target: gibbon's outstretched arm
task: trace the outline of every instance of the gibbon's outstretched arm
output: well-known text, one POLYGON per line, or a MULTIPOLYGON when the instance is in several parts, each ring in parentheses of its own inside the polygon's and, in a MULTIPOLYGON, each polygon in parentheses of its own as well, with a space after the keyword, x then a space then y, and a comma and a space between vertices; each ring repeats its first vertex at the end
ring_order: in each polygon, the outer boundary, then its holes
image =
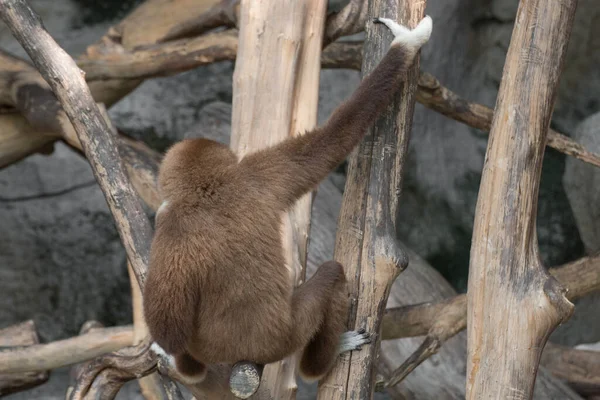
POLYGON ((389 28, 395 37, 387 53, 377 66, 360 84, 351 97, 336 109, 325 124, 308 133, 287 140, 277 145, 249 155, 240 161, 240 166, 250 181, 255 181, 258 187, 266 186, 268 194, 285 207, 289 207, 300 197, 312 189, 343 161, 358 144, 384 108, 389 105, 393 95, 398 89, 421 46, 429 40, 432 28, 431 18, 426 16, 413 31, 386 18, 376 18, 373 22, 383 24, 389 28))

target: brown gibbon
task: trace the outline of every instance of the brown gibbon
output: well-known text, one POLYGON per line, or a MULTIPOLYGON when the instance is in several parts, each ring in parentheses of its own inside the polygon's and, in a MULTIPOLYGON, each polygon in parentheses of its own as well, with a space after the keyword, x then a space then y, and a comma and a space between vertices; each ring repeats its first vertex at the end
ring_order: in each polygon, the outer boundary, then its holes
POLYGON ((419 50, 429 39, 432 28, 431 17, 425 17, 412 31, 390 19, 378 18, 373 21, 387 26, 394 36, 391 46, 376 68, 364 78, 351 97, 336 109, 325 124, 309 132, 247 155, 240 160, 227 146, 207 139, 182 140, 167 151, 159 171, 159 188, 164 201, 156 215, 156 228, 151 248, 150 268, 144 290, 144 315, 157 352, 165 352, 174 358, 175 367, 186 383, 195 383, 204 379, 207 364, 249 361, 264 365, 281 360, 298 351, 302 351, 299 361, 299 373, 306 380, 316 380, 326 375, 341 352, 358 349, 371 339, 364 331, 346 331, 349 302, 343 266, 334 261, 325 262, 308 281, 294 289, 285 264, 281 235, 282 217, 300 197, 312 190, 351 153, 398 90, 419 50))

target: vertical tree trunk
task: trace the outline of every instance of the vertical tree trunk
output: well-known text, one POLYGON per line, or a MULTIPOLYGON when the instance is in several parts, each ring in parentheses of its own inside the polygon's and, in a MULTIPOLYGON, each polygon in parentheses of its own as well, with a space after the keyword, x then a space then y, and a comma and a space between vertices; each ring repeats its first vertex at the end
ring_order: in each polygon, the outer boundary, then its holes
MULTIPOLYGON (((241 156, 281 141, 291 135, 300 134, 316 126, 317 118, 318 88, 320 72, 320 58, 326 6, 326 0, 310 0, 295 2, 276 0, 242 0, 241 4, 240 19, 239 51, 234 72, 231 147, 241 156)), ((288 217, 284 218, 283 241, 285 249, 286 265, 290 272, 290 277, 296 285, 304 278, 310 217, 311 195, 306 195, 297 205, 288 217)), ((294 398, 297 388, 295 380, 295 356, 265 367, 261 385, 255 398, 294 398)))
POLYGON ((468 295, 468 334, 467 399, 498 398, 531 398, 541 352, 549 335, 559 323, 569 317, 573 306, 564 295, 564 290, 556 280, 549 275, 541 264, 537 246, 536 225, 537 197, 544 150, 556 93, 576 6, 576 0, 549 1, 545 0, 521 0, 506 61, 490 135, 476 212, 471 253, 468 295))
MULTIPOLYGON (((349 329, 365 329, 375 334, 373 342, 361 350, 342 355, 331 373, 320 382, 319 399, 372 399, 374 386, 374 363, 377 358, 380 340, 380 325, 391 286, 401 270, 407 266, 408 258, 397 244, 395 226, 396 214, 412 120, 419 66, 418 59, 407 74, 407 82, 403 85, 391 107, 385 112, 351 156, 346 186, 339 218, 335 250, 335 259, 344 265, 353 302, 349 320, 349 329)), ((413 28, 423 18, 426 2, 409 0, 395 1, 369 0, 368 16, 390 18, 413 28)), ((392 37, 389 31, 373 24, 367 24, 362 71, 363 75, 370 73, 388 50, 392 37)))

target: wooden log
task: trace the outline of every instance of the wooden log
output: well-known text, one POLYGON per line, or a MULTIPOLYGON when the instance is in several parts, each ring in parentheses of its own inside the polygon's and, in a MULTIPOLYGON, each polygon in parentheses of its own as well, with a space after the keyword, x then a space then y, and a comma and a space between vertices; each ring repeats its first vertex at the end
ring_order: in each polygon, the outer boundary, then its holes
MULTIPOLYGON (((326 0, 313 0, 302 2, 282 2, 278 0, 243 0, 241 4, 239 27, 240 31, 239 52, 234 74, 231 148, 241 156, 279 142, 292 135, 300 134, 316 126, 317 118, 318 88, 320 69, 320 54, 325 18, 326 0)), ((292 283, 298 284, 304 279, 310 217, 311 194, 300 200, 288 216, 284 217, 283 239, 286 262, 292 283)), ((293 398, 297 389, 295 378, 295 355, 280 362, 267 365, 264 369, 263 381, 256 398, 293 398)), ((260 376, 260 368, 242 364, 238 370, 251 372, 250 376, 260 376)), ((237 394, 247 396, 253 390, 245 390, 237 394)))
MULTIPOLYGON (((351 296, 354 301, 349 320, 349 328, 355 330, 362 328, 375 335, 370 345, 365 345, 361 351, 355 351, 340 357, 331 373, 319 383, 319 397, 325 399, 361 399, 372 398, 374 389, 374 363, 377 358, 380 339, 380 325, 391 287, 398 274, 407 266, 408 258, 396 241, 396 215, 412 121, 419 66, 418 55, 414 64, 409 70, 406 79, 391 105, 371 129, 350 159, 346 184, 338 225, 334 258, 344 266, 351 296)), ((390 2, 370 0, 368 15, 391 18, 406 26, 413 27, 424 17, 425 1, 410 1, 390 2)), ((363 75, 370 73, 388 50, 391 40, 389 32, 376 25, 368 25, 362 71, 363 75)))
MULTIPOLYGON (((46 370, 40 371, 30 371, 18 373, 8 373, 0 372, 0 397, 8 394, 29 389, 42 384, 48 380, 50 373, 46 370)), ((5 348, 35 345, 39 343, 39 339, 36 330, 35 324, 33 319, 25 322, 2 329, 0 329, 0 348, 5 348)), ((2 354, 0 349, 0 359, 2 354)))
POLYGON ((133 331, 131 326, 93 329, 86 334, 45 344, 29 345, 24 347, 1 349, 0 354, 0 373, 9 373, 41 372, 74 364, 129 346, 133 343, 133 331))
POLYGON ((565 297, 563 288, 541 265, 537 247, 536 220, 537 199, 544 151, 559 78, 563 64, 576 6, 576 0, 553 2, 541 0, 522 0, 519 5, 512 37, 507 56, 490 135, 476 210, 470 262, 468 292, 468 332, 467 399, 496 398, 531 399, 541 353, 548 337, 558 324, 569 318, 574 307, 565 297))

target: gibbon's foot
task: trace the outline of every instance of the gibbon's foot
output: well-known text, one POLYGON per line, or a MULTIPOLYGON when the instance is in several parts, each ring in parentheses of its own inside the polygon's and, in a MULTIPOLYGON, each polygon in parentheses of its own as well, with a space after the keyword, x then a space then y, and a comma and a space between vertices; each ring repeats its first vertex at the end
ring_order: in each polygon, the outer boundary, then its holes
POLYGON ((425 16, 414 29, 410 29, 388 18, 377 18, 373 19, 373 23, 381 23, 388 27, 395 37, 391 45, 403 44, 412 48, 418 49, 424 45, 429 40, 432 30, 432 20, 430 16, 425 16))
POLYGON ((173 367, 175 366, 175 360, 173 356, 167 353, 166 352, 162 347, 155 342, 153 342, 150 348, 159 358, 161 358, 173 367))
POLYGON ((203 382, 207 374, 207 369, 205 365, 196 361, 190 355, 185 354, 176 358, 166 352, 161 346, 154 342, 150 349, 160 358, 170 366, 172 370, 176 371, 177 379, 184 384, 189 385, 194 385, 203 382))
POLYGON ((349 351, 362 350, 362 345, 366 344, 371 343, 371 334, 367 332, 363 329, 360 329, 356 331, 349 331, 345 332, 341 335, 339 344, 338 349, 339 354, 341 354, 349 351))

